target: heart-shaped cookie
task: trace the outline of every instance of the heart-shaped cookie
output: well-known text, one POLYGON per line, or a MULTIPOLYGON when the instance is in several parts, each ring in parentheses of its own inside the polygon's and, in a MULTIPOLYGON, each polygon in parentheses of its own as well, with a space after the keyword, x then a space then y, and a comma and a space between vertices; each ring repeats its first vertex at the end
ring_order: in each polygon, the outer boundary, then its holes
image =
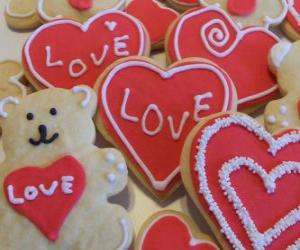
POLYGON ((14 210, 26 217, 41 230, 49 240, 54 241, 59 237, 59 232, 66 218, 83 193, 86 183, 86 177, 82 166, 73 156, 67 156, 58 160, 48 167, 44 168, 34 167, 29 166, 17 170, 9 174, 4 181, 3 187, 7 201, 14 210))
POLYGON ((230 13, 234 15, 243 16, 247 16, 251 14, 255 11, 256 7, 257 0, 248 0, 244 1, 236 0, 228 0, 227 4, 227 8, 230 13))
POLYGON ((237 114, 219 114, 209 118, 194 129, 187 138, 182 155, 182 176, 187 189, 200 210, 209 221, 221 244, 226 247, 225 238, 232 247, 238 249, 286 249, 290 246, 299 249, 300 227, 300 188, 299 184, 300 172, 300 131, 287 131, 275 137, 270 134, 254 120, 247 115, 237 114))
POLYGON ((163 47, 165 36, 167 30, 171 24, 179 15, 176 11, 163 5, 159 2, 155 0, 131 0, 125 10, 129 14, 137 18, 142 22, 149 33, 151 42, 153 48, 158 48, 163 47), (147 13, 147 15, 144 14, 147 13))
POLYGON ((148 54, 148 40, 144 30, 138 20, 131 16, 123 12, 117 11, 105 11, 96 15, 83 25, 71 20, 59 20, 48 23, 42 26, 33 33, 25 44, 23 52, 23 60, 27 77, 39 88, 52 86, 64 88, 71 88, 77 85, 82 84, 93 86, 98 76, 106 67, 117 59, 132 55, 141 55, 148 54), (114 23, 113 27, 110 23, 114 23))
POLYGON ((235 22, 222 10, 216 7, 210 7, 202 9, 196 9, 185 14, 178 21, 169 31, 169 35, 166 44, 167 53, 170 60, 174 61, 189 57, 199 57, 209 59, 222 67, 229 75, 233 81, 236 87, 239 100, 239 108, 249 108, 264 103, 269 100, 277 94, 277 89, 276 80, 269 70, 268 65, 268 55, 269 51, 279 40, 274 34, 264 28, 256 27, 252 27, 241 30, 235 22))
POLYGON ((205 250, 217 250, 219 249, 211 240, 208 236, 198 232, 197 227, 189 217, 181 213, 173 211, 167 210, 165 211, 159 212, 150 217, 144 224, 137 238, 135 246, 135 250, 205 250))
POLYGON ((288 12, 286 16, 285 21, 281 26, 284 32, 290 39, 295 40, 299 40, 300 38, 300 0, 287 0, 289 7, 288 12))
POLYGON ((181 149, 185 138, 194 125, 207 115, 226 110, 236 109, 235 91, 231 80, 221 68, 209 62, 190 59, 179 62, 167 69, 163 69, 145 58, 133 57, 118 62, 111 66, 99 79, 95 88, 99 97, 98 107, 99 111, 96 116, 96 120, 99 130, 114 144, 121 149, 126 156, 131 169, 137 176, 157 197, 164 199, 176 189, 181 181, 179 173, 179 165, 181 149))

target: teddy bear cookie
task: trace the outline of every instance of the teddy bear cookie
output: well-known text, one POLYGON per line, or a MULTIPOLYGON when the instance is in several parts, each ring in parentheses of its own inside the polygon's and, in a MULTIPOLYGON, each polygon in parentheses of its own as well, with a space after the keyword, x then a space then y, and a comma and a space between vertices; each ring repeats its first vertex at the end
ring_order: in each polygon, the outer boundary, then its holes
POLYGON ((0 224, 8 230, 2 230, 0 237, 2 249, 20 249, 29 250, 33 249, 80 250, 86 249, 93 250, 98 250, 100 245, 103 250, 121 249, 128 249, 132 239, 132 227, 127 213, 122 207, 108 203, 107 198, 120 192, 127 184, 127 169, 123 158, 119 152, 114 149, 100 149, 93 144, 96 134, 92 118, 95 112, 97 99, 95 94, 88 86, 77 86, 70 90, 51 88, 36 92, 23 98, 11 97, 4 98, 0 103, 0 124, 3 134, 2 138, 6 159, 1 164, 0 178, 2 182, 0 196, 0 224))
POLYGON ((37 10, 37 4, 38 0, 7 0, 5 7, 5 18, 8 25, 10 27, 13 29, 20 30, 26 30, 33 29, 39 26, 41 23, 37 10))
POLYGON ((300 38, 300 1, 298 0, 287 0, 289 7, 288 12, 284 21, 281 26, 282 29, 286 36, 290 38, 292 40, 299 40, 300 38))
POLYGON ((74 20, 82 23, 86 21, 93 16, 102 11, 111 9, 118 10, 123 10, 125 6, 125 0, 38 0, 38 11, 39 15, 43 22, 47 22, 51 21, 55 19, 66 18, 74 20))
POLYGON ((231 112, 212 115, 195 126, 187 138, 182 152, 181 163, 181 173, 185 187, 200 211, 208 223, 223 249, 245 249, 266 250, 289 249, 293 250, 300 249, 300 202, 299 198, 300 186, 300 135, 299 130, 286 130, 274 136, 267 132, 264 127, 252 118, 244 114, 231 112))
POLYGON ((166 0, 167 3, 175 9, 181 12, 183 12, 189 9, 199 6, 198 0, 166 0))
POLYGON ((13 61, 7 60, 8 61, 4 61, 0 62, 0 100, 8 96, 17 96, 22 97, 32 92, 32 88, 27 84, 24 78, 24 73, 22 67, 19 63, 13 61))
POLYGON ((277 77, 279 88, 283 96, 281 99, 270 102, 266 107, 264 117, 265 115, 265 125, 268 130, 273 133, 279 130, 289 128, 296 128, 300 127, 300 84, 299 86, 300 73, 297 66, 300 65, 300 61, 297 56, 300 51, 300 42, 294 42, 296 43, 282 42, 273 47, 270 53, 270 67, 271 69, 277 77))
POLYGON ((202 233, 200 233, 192 219, 186 215, 182 213, 170 210, 166 210, 164 211, 158 212, 151 216, 143 225, 137 237, 135 245, 135 250, 189 250, 187 249, 196 250, 219 250, 218 246, 214 244, 210 237, 202 233))
POLYGON ((287 13, 288 9, 288 5, 286 0, 242 0, 244 1, 236 0, 198 0, 201 5, 206 7, 212 5, 216 5, 229 13, 237 23, 244 27, 251 26, 263 26, 267 28, 270 26, 280 24, 284 19, 287 13))

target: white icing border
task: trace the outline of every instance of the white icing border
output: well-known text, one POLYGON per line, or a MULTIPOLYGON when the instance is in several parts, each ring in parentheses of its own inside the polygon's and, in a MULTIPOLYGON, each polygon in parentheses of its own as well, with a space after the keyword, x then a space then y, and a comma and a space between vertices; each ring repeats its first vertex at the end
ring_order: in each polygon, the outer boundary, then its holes
POLYGON ((83 85, 77 85, 79 86, 74 86, 72 89, 72 91, 74 94, 83 93, 85 94, 85 98, 81 103, 82 108, 87 108, 89 104, 91 101, 92 96, 91 91, 92 90, 88 87, 83 85))
POLYGON ((123 231, 123 240, 119 247, 118 246, 117 250, 127 250, 128 240, 129 242, 129 231, 128 233, 129 229, 128 224, 126 219, 120 219, 119 221, 122 227, 123 231))
POLYGON ((83 32, 87 32, 91 24, 101 18, 107 15, 113 14, 117 14, 123 16, 128 19, 134 24, 138 31, 140 38, 140 44, 139 51, 137 56, 141 56, 144 54, 145 50, 146 35, 139 21, 135 18, 129 15, 124 12, 111 10, 110 10, 100 12, 96 15, 89 19, 86 23, 82 24, 78 22, 71 20, 64 19, 55 21, 45 24, 34 31, 27 41, 24 46, 24 50, 25 62, 30 72, 39 83, 47 87, 53 87, 53 85, 41 76, 35 69, 31 60, 30 53, 30 47, 32 42, 39 33, 50 27, 57 25, 66 24, 77 27, 83 32))
POLYGON ((300 22, 300 13, 296 10, 294 6, 295 4, 294 5, 294 0, 289 0, 289 12, 293 17, 298 24, 299 26, 300 22))
MULTIPOLYGON (((282 11, 278 17, 272 18, 268 16, 263 17, 264 25, 265 28, 268 29, 272 26, 280 24, 285 18, 287 13, 289 9, 289 5, 286 0, 281 0, 282 4, 282 11)), ((210 4, 205 1, 207 0, 198 0, 200 5, 205 6, 203 7, 215 6, 219 8, 221 8, 220 4, 218 3, 210 4)), ((240 17, 237 15, 232 15, 230 16, 235 16, 240 17)))
MULTIPOLYGON (((63 18, 63 16, 62 15, 58 15, 54 17, 50 17, 44 10, 43 6, 44 4, 44 0, 38 0, 38 13, 43 20, 48 22, 57 19, 63 18)), ((125 8, 126 0, 119 0, 119 3, 115 6, 111 8, 104 10, 99 10, 99 12, 102 12, 110 10, 110 11, 114 10, 118 10, 122 11, 125 8)))
MULTIPOLYGON (((205 127, 202 131, 202 133, 198 141, 198 151, 196 157, 195 169, 198 173, 199 185, 199 192, 207 203, 210 211, 218 222, 221 228, 221 232, 224 233, 229 242, 232 244, 235 249, 241 250, 245 248, 237 237, 227 221, 217 203, 214 199, 208 184, 206 169, 206 152, 209 142, 220 130, 225 129, 233 125, 240 126, 250 132, 257 136, 260 141, 265 141, 269 146, 268 152, 273 156, 275 156, 282 149, 292 143, 300 143, 300 133, 293 131, 276 139, 271 136, 263 127, 250 117, 240 114, 234 114, 229 116, 215 119, 214 123, 205 127)), ((261 250, 265 248, 257 248, 261 250)))
POLYGON ((195 238, 194 237, 192 233, 191 227, 184 219, 177 215, 172 213, 165 213, 158 216, 153 220, 151 222, 143 232, 143 234, 140 240, 139 239, 139 244, 137 250, 142 250, 142 248, 145 238, 147 235, 149 230, 157 223, 162 219, 166 218, 167 217, 174 217, 182 223, 184 224, 190 236, 190 243, 189 241, 190 246, 194 246, 202 244, 208 244, 214 247, 216 250, 219 249, 214 243, 206 240, 203 240, 195 238))
POLYGON ((102 85, 101 90, 101 99, 104 111, 113 128, 132 156, 147 176, 149 179, 153 187, 157 190, 162 191, 166 189, 168 185, 173 179, 180 171, 179 165, 165 180, 161 181, 156 180, 151 172, 146 165, 139 156, 135 150, 121 130, 110 111, 106 95, 108 87, 115 75, 120 71, 126 68, 135 67, 142 67, 152 71, 159 74, 162 78, 167 79, 173 76, 174 74, 195 69, 204 69, 209 70, 213 72, 218 76, 222 83, 224 87, 225 97, 224 103, 222 111, 227 111, 231 105, 229 84, 226 80, 223 73, 219 69, 212 65, 204 63, 197 63, 175 67, 169 70, 165 71, 154 65, 143 61, 130 61, 123 63, 119 64, 110 71, 102 85))
POLYGON ((219 178, 220 185, 229 202, 232 202, 237 214, 241 221, 246 231, 254 249, 263 249, 271 244, 276 239, 287 229, 300 221, 300 205, 278 221, 273 227, 268 229, 264 232, 259 232, 248 211, 239 197, 231 183, 230 176, 233 172, 239 170, 243 167, 248 168, 249 171, 259 176, 262 180, 268 194, 274 193, 276 189, 276 181, 285 175, 290 174, 300 174, 300 162, 284 162, 275 168, 269 173, 266 172, 263 167, 262 167, 252 159, 247 157, 236 157, 223 164, 222 168, 219 173, 219 178))
POLYGON ((4 107, 8 104, 13 104, 18 105, 20 103, 18 98, 10 96, 9 96, 5 98, 0 101, 0 115, 2 118, 6 118, 8 117, 8 113, 4 111, 4 107))
MULTIPOLYGON (((240 30, 239 26, 227 15, 225 11, 216 7, 212 6, 202 9, 197 9, 182 16, 176 26, 174 35, 174 39, 173 43, 176 59, 179 60, 183 59, 180 51, 179 42, 179 37, 183 26, 186 21, 191 18, 195 16, 200 15, 206 12, 214 11, 220 14, 230 23, 232 27, 237 33, 237 39, 227 51, 220 53, 207 46, 207 42, 202 38, 204 45, 211 54, 217 57, 225 57, 229 55, 243 38, 246 34, 254 32, 263 32, 269 35, 277 41, 279 42, 281 40, 277 36, 268 30, 264 28, 260 27, 253 27, 247 28, 243 30, 240 30)), ((239 105, 247 102, 255 100, 270 94, 277 90, 279 86, 274 86, 271 88, 254 95, 245 97, 238 100, 239 105)), ((203 37, 202 28, 200 32, 203 37)), ((216 19, 212 19, 212 21, 216 19)))
POLYGON ((26 18, 34 16, 36 12, 37 11, 33 10, 27 13, 22 14, 14 13, 12 11, 10 7, 11 3, 12 0, 8 0, 5 6, 5 12, 8 16, 16 18, 26 18))
POLYGON ((27 94, 27 90, 23 83, 19 80, 24 76, 24 73, 22 69, 17 75, 11 76, 8 80, 9 83, 16 86, 17 87, 18 87, 21 92, 22 97, 25 97, 27 94))

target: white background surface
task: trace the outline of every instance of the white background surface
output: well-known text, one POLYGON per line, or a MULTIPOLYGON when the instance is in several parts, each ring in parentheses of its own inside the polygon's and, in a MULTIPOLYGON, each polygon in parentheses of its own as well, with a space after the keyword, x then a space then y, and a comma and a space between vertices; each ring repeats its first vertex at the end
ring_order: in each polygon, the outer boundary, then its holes
MULTIPOLYGON (((202 217, 186 194, 183 187, 182 187, 173 195, 169 201, 163 204, 157 201, 135 181, 133 177, 130 174, 128 186, 124 191, 117 196, 112 198, 111 201, 120 204, 126 208, 129 212, 135 228, 135 233, 137 233, 142 224, 149 216, 158 211, 165 209, 173 209, 191 215, 201 231, 211 234, 210 231, 202 217)), ((7 59, 11 59, 21 62, 21 50, 24 43, 30 33, 25 33, 15 32, 9 29, 6 24, 4 18, 4 4, 6 0, 0 0, 0 61, 7 59)), ((153 58, 159 62, 159 64, 164 65, 165 57, 163 53, 153 55, 153 58)), ((98 143, 100 147, 107 146, 107 145, 99 134, 98 143)))

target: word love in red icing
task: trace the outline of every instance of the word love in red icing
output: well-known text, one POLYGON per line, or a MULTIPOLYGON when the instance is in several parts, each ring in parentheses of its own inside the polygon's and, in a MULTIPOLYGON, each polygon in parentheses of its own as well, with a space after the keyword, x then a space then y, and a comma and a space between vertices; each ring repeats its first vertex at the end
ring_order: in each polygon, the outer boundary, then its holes
POLYGON ((103 71, 112 63, 118 59, 129 56, 143 55, 147 53, 147 37, 143 28, 138 20, 123 12, 110 10, 101 12, 96 15, 83 24, 70 20, 57 20, 46 24, 42 26, 33 33, 25 44, 23 51, 23 59, 26 70, 34 82, 41 87, 52 87, 71 88, 80 84, 85 84, 93 87, 99 75, 103 71))
POLYGON ((74 8, 80 11, 85 10, 86 10, 90 9, 93 5, 93 0, 69 0, 70 5, 74 8))
POLYGON ((136 167, 135 170, 146 176, 146 179, 157 195, 162 195, 179 182, 179 161, 184 140, 189 132, 200 119, 213 113, 235 109, 233 100, 234 92, 231 80, 223 70, 214 64, 192 61, 181 62, 167 70, 162 69, 155 65, 143 59, 136 60, 127 59, 115 66, 102 78, 98 92, 99 98, 99 111, 98 115, 110 133, 114 141, 128 156, 136 167), (173 157, 165 157, 169 154, 173 157))
POLYGON ((230 14, 241 16, 248 16, 252 14, 255 10, 256 8, 257 0, 242 0, 244 1, 238 0, 228 0, 227 7, 228 10, 230 14))
POLYGON ((150 224, 143 227, 145 228, 143 233, 139 236, 141 239, 137 248, 137 250, 200 250, 219 250, 219 248, 212 242, 206 239, 207 237, 204 236, 197 238, 192 235, 192 229, 195 228, 195 225, 191 226, 189 221, 186 221, 187 219, 181 215, 174 212, 169 212, 165 211, 167 212, 162 213, 156 217, 149 221, 150 224))
POLYGON ((76 159, 71 156, 67 156, 55 162, 50 166, 46 168, 30 167, 21 168, 13 172, 7 176, 4 182, 4 189, 7 200, 13 209, 29 219, 33 223, 45 234, 49 240, 54 241, 58 238, 60 229, 65 219, 80 197, 85 187, 86 183, 85 173, 82 166, 76 159))

